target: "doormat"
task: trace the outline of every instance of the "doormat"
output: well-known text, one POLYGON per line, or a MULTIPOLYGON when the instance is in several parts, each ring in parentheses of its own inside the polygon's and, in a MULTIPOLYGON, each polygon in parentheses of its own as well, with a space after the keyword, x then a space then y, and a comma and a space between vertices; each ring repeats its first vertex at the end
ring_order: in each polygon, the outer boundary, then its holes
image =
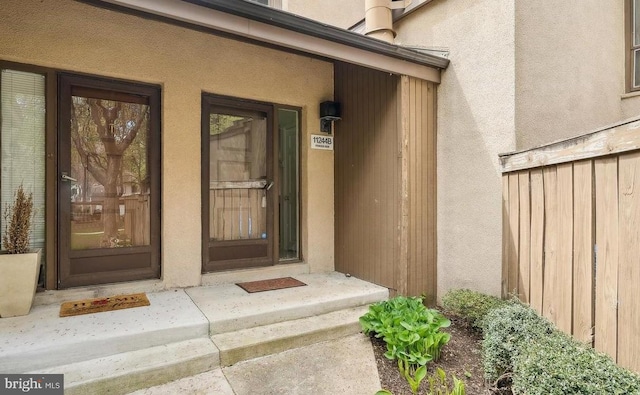
POLYGON ((78 301, 65 302, 61 305, 59 317, 64 317, 102 312, 138 307, 151 305, 145 293, 139 293, 137 294, 120 295, 104 298, 86 299, 78 301))
POLYGON ((266 291, 282 289, 303 286, 308 285, 298 280, 291 277, 285 277, 283 278, 279 278, 267 280, 263 280, 250 282, 239 283, 235 284, 242 288, 249 293, 261 292, 266 291))

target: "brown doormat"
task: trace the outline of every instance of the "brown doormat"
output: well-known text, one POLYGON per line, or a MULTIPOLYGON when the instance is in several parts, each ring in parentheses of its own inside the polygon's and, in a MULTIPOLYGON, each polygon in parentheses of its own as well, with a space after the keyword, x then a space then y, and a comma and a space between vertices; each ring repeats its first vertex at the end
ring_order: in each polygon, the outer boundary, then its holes
POLYGON ((303 286, 308 285, 298 280, 291 277, 285 277, 283 278, 279 278, 267 280, 263 280, 250 282, 239 283, 235 284, 242 288, 249 293, 261 292, 266 291, 289 288, 303 286))
POLYGON ((137 294, 119 295, 105 298, 85 299, 85 300, 66 302, 62 303, 59 316, 64 317, 102 312, 138 307, 151 305, 145 293, 139 293, 137 294))

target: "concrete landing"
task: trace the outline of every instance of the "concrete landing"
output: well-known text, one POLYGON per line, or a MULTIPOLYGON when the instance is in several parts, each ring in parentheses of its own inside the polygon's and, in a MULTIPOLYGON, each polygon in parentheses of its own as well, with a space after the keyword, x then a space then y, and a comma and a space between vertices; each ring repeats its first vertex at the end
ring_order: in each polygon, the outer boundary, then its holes
POLYGON ((388 298, 388 289, 336 272, 325 274, 302 274, 294 277, 308 285, 306 286, 256 293, 248 293, 234 284, 192 288, 186 291, 210 322, 210 330, 212 335, 303 318, 358 306, 367 305, 388 298))
POLYGON ((389 298, 387 289, 338 273, 294 275, 308 286, 250 294, 234 284, 225 284, 147 293, 151 306, 70 317, 59 318, 60 299, 65 297, 66 291, 48 297, 54 304, 35 306, 28 316, 0 319, 0 373, 61 373, 65 375, 65 386, 69 394, 122 394, 176 380, 165 393, 199 393, 179 390, 181 378, 201 377, 209 388, 220 388, 220 392, 203 389, 203 393, 225 394, 230 387, 234 393, 279 393, 249 390, 264 381, 274 388, 287 388, 297 391, 293 377, 279 371, 304 369, 302 380, 309 384, 310 393, 332 393, 334 387, 316 391, 317 386, 344 373, 343 393, 358 394, 357 388, 344 387, 348 381, 359 383, 358 375, 378 377, 375 365, 364 368, 368 374, 354 368, 362 363, 360 354, 373 358, 372 352, 350 349, 352 341, 342 344, 340 340, 359 332, 358 317, 366 311, 368 304, 389 298), (254 363, 247 368, 260 372, 257 376, 243 374, 238 367, 246 363, 254 363), (235 377, 226 384, 217 382, 221 376, 235 377), (219 370, 223 359, 230 370, 219 370), (270 371, 270 364, 280 367, 270 371))
POLYGON ((182 289, 148 294, 150 306, 62 318, 58 316, 60 305, 35 306, 27 316, 0 319, 0 373, 21 373, 84 361, 116 354, 198 338, 208 338, 208 321, 182 289))

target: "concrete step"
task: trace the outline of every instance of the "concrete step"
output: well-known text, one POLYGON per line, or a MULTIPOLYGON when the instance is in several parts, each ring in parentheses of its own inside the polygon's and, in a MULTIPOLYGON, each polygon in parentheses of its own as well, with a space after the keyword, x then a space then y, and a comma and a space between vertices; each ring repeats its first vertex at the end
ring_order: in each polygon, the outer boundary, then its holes
POLYGON ((269 355, 321 342, 340 338, 360 332, 361 328, 358 320, 368 309, 367 305, 351 308, 314 316, 225 333, 213 335, 211 339, 220 351, 220 359, 222 367, 231 366, 238 362, 269 355))
POLYGON ((58 317, 59 304, 35 306, 28 316, 0 319, 0 373, 64 373, 66 394, 125 393, 214 370, 220 366, 229 366, 238 362, 353 334, 361 330, 357 319, 366 311, 369 304, 388 298, 388 289, 337 273, 294 275, 308 286, 250 294, 234 284, 228 284, 149 293, 150 306, 64 318, 58 317))
POLYGON ((212 335, 305 318, 374 303, 388 298, 388 289, 335 272, 327 274, 308 274, 296 275, 295 278, 307 284, 306 286, 256 293, 248 293, 234 284, 221 285, 188 289, 187 293, 210 322, 210 331, 212 335))
POLYGON ((124 394, 141 389, 163 384, 176 380, 209 371, 220 366, 218 350, 208 338, 191 340, 122 353, 109 356, 37 371, 32 373, 39 373, 64 374, 65 384, 65 395, 104 394, 124 394))
POLYGON ((148 348, 195 339, 209 339, 209 323, 183 290, 148 293, 150 306, 62 318, 58 316, 60 305, 35 306, 28 316, 0 319, 0 373, 21 373, 65 365, 148 348))

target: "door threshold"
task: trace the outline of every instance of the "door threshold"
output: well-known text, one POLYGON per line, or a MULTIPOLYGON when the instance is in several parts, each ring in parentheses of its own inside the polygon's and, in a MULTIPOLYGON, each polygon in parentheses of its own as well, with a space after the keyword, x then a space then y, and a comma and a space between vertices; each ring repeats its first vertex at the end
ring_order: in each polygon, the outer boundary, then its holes
POLYGON ((213 273, 207 273, 202 275, 202 286, 208 286, 233 283, 255 281, 273 278, 293 276, 303 274, 308 274, 310 271, 308 263, 300 262, 295 263, 289 263, 257 268, 233 270, 213 273))

